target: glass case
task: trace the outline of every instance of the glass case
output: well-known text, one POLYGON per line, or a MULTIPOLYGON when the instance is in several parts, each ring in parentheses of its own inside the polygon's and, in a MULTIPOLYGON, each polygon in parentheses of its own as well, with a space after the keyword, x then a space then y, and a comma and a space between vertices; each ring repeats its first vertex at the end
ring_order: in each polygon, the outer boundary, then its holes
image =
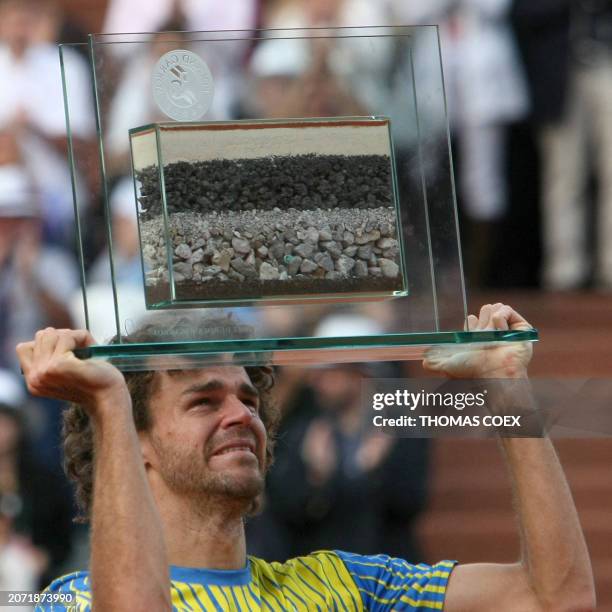
MULTIPOLYGON (((436 26, 91 35, 85 49, 90 63, 99 138, 99 163, 76 155, 77 143, 68 138, 81 254, 88 250, 84 205, 79 199, 83 177, 97 172, 102 180, 105 246, 108 257, 107 283, 93 282, 82 255, 84 323, 101 342, 82 355, 107 358, 126 370, 229 362, 290 364, 419 358, 430 345, 535 340, 538 332, 464 332, 466 305, 439 43, 436 26), (117 211, 130 209, 131 225, 119 224, 117 211)), ((67 121, 70 136, 71 104, 79 95, 69 62, 62 62, 67 121)), ((78 45, 62 45, 60 56, 78 45)))
POLYGON ((272 120, 199 123, 163 123, 131 130, 131 150, 136 187, 146 303, 150 309, 250 304, 257 299, 273 300, 277 303, 307 302, 314 299, 332 301, 407 295, 402 260, 389 119, 375 118, 317 119, 294 121, 272 120))

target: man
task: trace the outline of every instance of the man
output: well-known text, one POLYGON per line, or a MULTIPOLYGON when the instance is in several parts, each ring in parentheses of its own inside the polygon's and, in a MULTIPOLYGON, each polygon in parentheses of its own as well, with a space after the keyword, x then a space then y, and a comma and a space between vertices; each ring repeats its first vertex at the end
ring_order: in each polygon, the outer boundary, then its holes
POLYGON ((612 94, 612 4, 606 0, 541 0, 537 3, 526 0, 514 0, 513 16, 528 79, 533 106, 531 120, 535 127, 542 168, 541 175, 542 205, 543 282, 551 290, 575 290, 584 286, 593 271, 596 285, 606 290, 612 287, 612 245, 609 238, 612 227, 612 116, 609 110, 609 101, 612 94), (593 176, 597 185, 594 224, 589 205, 589 185, 593 176))
MULTIPOLYGON (((92 552, 90 573, 81 572, 54 581, 50 592, 74 594, 82 610, 115 611, 189 609, 222 610, 386 610, 443 609, 447 612, 506 610, 593 610, 595 606, 592 574, 588 554, 571 495, 549 439, 503 439, 501 443, 513 483, 522 544, 522 559, 514 564, 456 565, 449 561, 432 566, 411 564, 384 556, 366 557, 340 552, 322 551, 277 565, 246 557, 243 518, 256 507, 270 457, 265 424, 273 425, 261 371, 251 379, 243 368, 228 366, 176 372, 155 372, 131 384, 133 401, 122 373, 104 361, 79 361, 71 351, 94 342, 88 332, 48 329, 38 332, 35 340, 16 347, 31 393, 49 395, 81 404, 85 412, 68 434, 67 444, 73 444, 88 431, 93 434, 93 481, 80 490, 83 498, 92 500, 92 552)), ((424 364, 428 369, 455 377, 523 378, 532 352, 529 344, 512 344, 429 355, 424 364)), ((468 329, 527 329, 529 324, 507 305, 484 305, 478 317, 469 316, 468 329)), ((81 448, 82 457, 92 456, 86 445, 81 448)))

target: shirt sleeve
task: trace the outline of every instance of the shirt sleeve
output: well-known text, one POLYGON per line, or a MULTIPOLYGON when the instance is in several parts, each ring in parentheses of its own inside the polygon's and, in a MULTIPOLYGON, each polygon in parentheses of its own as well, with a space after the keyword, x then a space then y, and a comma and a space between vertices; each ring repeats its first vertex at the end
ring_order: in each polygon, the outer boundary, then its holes
POLYGON ((87 572, 76 572, 62 577, 55 580, 45 589, 43 593, 48 596, 48 600, 43 603, 36 606, 35 612, 91 612, 91 596, 89 576, 87 572), (59 596, 63 595, 67 596, 62 602, 62 597, 53 597, 54 595, 59 596))
POLYGON ((339 551, 335 551, 344 564, 355 583, 360 595, 365 610, 374 612, 426 610, 443 610, 449 577, 456 563, 455 561, 442 561, 434 565, 419 564, 413 565, 401 559, 390 557, 386 555, 366 556, 339 551))

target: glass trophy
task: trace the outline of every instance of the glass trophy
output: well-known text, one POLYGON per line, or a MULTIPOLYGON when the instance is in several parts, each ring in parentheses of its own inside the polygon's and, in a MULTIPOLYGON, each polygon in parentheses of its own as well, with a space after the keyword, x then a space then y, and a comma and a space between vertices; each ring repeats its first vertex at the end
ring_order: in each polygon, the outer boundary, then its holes
POLYGON ((466 304, 438 36, 436 26, 90 35, 88 45, 60 45, 71 170, 83 284, 83 323, 101 343, 80 352, 81 357, 106 358, 124 370, 181 367, 220 363, 288 365, 414 359, 431 346, 537 340, 537 330, 465 332, 466 304), (94 96, 91 110, 98 127, 98 158, 81 156, 70 129, 82 100, 82 77, 65 57, 77 48, 88 57, 94 96), (92 228, 85 223, 85 177, 100 176, 107 274, 104 282, 85 265, 92 228))

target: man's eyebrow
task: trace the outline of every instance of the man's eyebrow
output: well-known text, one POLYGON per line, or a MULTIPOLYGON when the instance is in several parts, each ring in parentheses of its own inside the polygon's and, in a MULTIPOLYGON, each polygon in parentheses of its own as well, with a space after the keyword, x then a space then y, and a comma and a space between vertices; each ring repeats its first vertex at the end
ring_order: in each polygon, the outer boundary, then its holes
MULTIPOLYGON (((205 383, 196 383, 190 386, 181 392, 181 396, 216 391, 226 388, 226 384, 218 379, 213 379, 205 383)), ((259 397, 259 392, 254 386, 243 381, 239 386, 239 392, 252 397, 259 397)))
POLYGON ((257 398, 259 397, 259 392, 256 387, 252 385, 245 382, 242 382, 239 387, 239 391, 246 395, 248 395, 252 397, 257 398))

